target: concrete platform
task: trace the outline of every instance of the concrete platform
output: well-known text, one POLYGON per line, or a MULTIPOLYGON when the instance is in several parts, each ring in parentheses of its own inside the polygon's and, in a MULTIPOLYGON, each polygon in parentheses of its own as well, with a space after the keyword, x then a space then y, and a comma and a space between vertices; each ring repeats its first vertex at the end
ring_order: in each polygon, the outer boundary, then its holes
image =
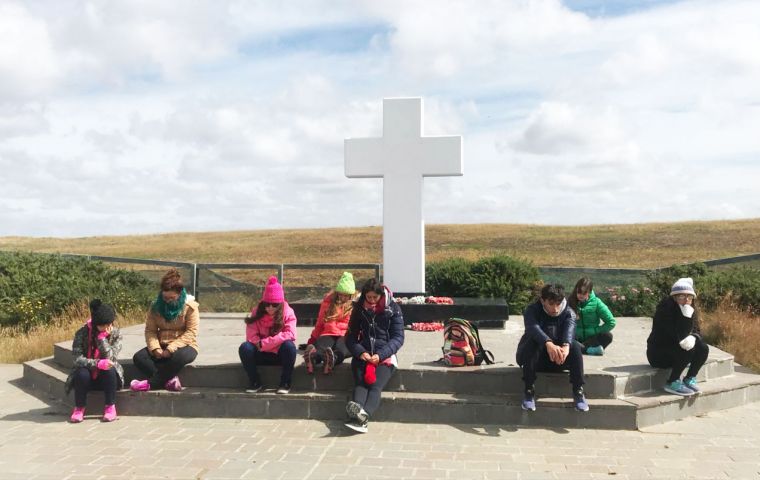
MULTIPOLYGON (((441 332, 415 332, 407 329, 405 345, 399 354, 399 368, 384 394, 384 403, 375 420, 434 423, 511 424, 541 426, 634 429, 760 400, 760 376, 734 367, 732 355, 714 348, 699 377, 703 393, 697 397, 683 398, 661 392, 667 372, 648 367, 645 355, 645 346, 651 320, 644 318, 620 318, 614 332, 615 340, 603 357, 585 357, 586 393, 590 400, 591 412, 575 412, 570 402, 570 387, 566 374, 541 374, 537 383, 538 412, 525 413, 520 408, 522 385, 520 370, 514 363, 515 348, 523 329, 521 317, 512 316, 503 329, 488 329, 480 331, 484 346, 495 354, 497 364, 477 367, 449 368, 440 363, 442 336, 441 332)), ((291 394, 283 396, 268 392, 249 394, 244 392, 247 380, 238 360, 237 348, 244 339, 243 314, 206 315, 202 316, 199 339, 201 351, 195 362, 184 369, 180 377, 186 389, 179 393, 160 391, 143 393, 119 392, 119 414, 224 417, 339 419, 344 417, 344 407, 353 386, 348 365, 339 365, 331 375, 307 375, 300 356, 297 360, 291 394)), ((56 398, 63 398, 63 385, 71 363, 70 341, 56 345, 54 357, 25 363, 23 380, 38 391, 56 398)), ((144 346, 142 326, 124 328, 124 345, 120 359, 129 380, 136 374, 131 355, 144 346)), ((279 367, 263 367, 261 376, 266 387, 275 388, 279 374, 279 367)), ((306 342, 311 327, 298 327, 297 342, 306 342)), ((92 394, 92 403, 102 402, 101 394, 92 394)))

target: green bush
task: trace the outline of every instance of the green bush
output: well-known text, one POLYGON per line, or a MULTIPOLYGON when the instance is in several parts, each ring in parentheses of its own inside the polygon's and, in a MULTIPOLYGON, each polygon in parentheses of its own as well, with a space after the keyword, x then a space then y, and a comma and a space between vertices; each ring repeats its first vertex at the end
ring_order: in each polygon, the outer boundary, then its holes
POLYGON ((660 298, 669 295, 672 285, 678 278, 687 277, 693 278, 695 289, 700 307, 707 311, 714 311, 725 298, 738 306, 754 313, 760 313, 760 269, 748 267, 735 267, 725 270, 713 271, 702 263, 688 265, 677 265, 652 272, 649 277, 653 290, 659 293, 660 298))
POLYGON ((104 302, 112 304, 119 313, 135 307, 146 307, 156 295, 157 285, 138 273, 112 268, 102 262, 79 258, 67 258, 57 255, 0 252, 0 325, 18 325, 26 329, 46 322, 54 315, 62 312, 65 307, 84 299, 101 298, 104 302))
POLYGON ((608 306, 614 316, 652 317, 654 314, 657 304, 663 297, 654 292, 651 288, 642 286, 627 286, 623 287, 610 287, 599 290, 595 290, 596 295, 608 306))
POLYGON ((459 258, 455 258, 429 264, 426 270, 426 284, 429 291, 434 295, 460 297, 505 298, 511 312, 521 312, 531 300, 533 288, 539 280, 538 269, 529 262, 517 259, 504 255, 489 257, 473 262, 459 258))

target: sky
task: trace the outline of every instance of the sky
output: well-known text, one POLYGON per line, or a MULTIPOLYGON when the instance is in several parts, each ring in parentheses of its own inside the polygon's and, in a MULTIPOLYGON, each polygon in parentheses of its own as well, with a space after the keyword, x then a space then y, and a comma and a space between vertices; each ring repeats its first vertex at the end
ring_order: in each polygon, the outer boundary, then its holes
POLYGON ((760 218, 760 2, 753 0, 565 0, 444 0, 160 1, 0 0, 0 235, 68 237, 176 232, 382 225, 382 179, 349 179, 344 176, 343 139, 382 136, 382 98, 421 97, 424 103, 424 135, 463 135, 464 176, 425 178, 423 211, 426 223, 506 223, 565 225, 760 218))

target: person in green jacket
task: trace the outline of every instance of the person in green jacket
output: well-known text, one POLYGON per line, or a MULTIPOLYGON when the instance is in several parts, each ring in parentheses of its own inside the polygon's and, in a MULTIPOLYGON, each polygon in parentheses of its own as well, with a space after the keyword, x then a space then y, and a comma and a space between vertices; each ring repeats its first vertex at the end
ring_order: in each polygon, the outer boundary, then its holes
POLYGON ((577 316, 576 329, 576 338, 581 344, 583 354, 600 356, 604 354, 604 350, 609 346, 613 339, 611 331, 616 326, 616 320, 607 306, 594 294, 592 281, 587 277, 582 277, 576 284, 567 301, 577 316))

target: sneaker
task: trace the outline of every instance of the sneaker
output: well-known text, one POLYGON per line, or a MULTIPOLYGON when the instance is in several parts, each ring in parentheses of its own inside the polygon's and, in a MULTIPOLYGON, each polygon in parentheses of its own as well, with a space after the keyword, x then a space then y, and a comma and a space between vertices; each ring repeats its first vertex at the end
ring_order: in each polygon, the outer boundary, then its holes
POLYGON ((314 370, 314 366, 316 358, 316 348, 310 348, 305 352, 304 357, 304 361, 306 368, 308 374, 313 374, 314 370))
POLYGON ((604 355, 604 347, 600 345, 599 346, 595 346, 589 347, 586 349, 586 354, 592 356, 600 356, 604 355))
POLYGON ((84 418, 85 408, 83 407, 75 407, 73 410, 69 420, 71 424, 72 423, 78 423, 82 422, 84 418))
POLYGON ((133 379, 130 384, 130 388, 132 391, 139 392, 150 391, 150 385, 148 380, 141 380, 133 379))
POLYGON ((290 385, 286 384, 281 384, 276 391, 277 394, 288 394, 290 390, 290 385))
POLYGON ((323 374, 329 374, 333 370, 335 363, 335 353, 331 348, 327 347, 324 351, 323 356, 324 354, 324 365, 323 374))
POLYGON ((694 395, 695 392, 689 388, 686 387, 681 380, 676 380, 665 385, 664 390, 670 393, 682 396, 689 396, 694 395))
POLYGON ((258 392, 262 389, 262 385, 259 383, 257 383, 249 387, 244 391, 247 393, 256 393, 258 392))
POLYGON ((368 433, 368 421, 353 420, 349 422, 345 423, 345 426, 354 431, 360 433, 368 433))
POLYGON ((696 394, 700 393, 700 390, 697 386, 697 381, 695 377, 684 377, 683 382, 684 386, 692 391, 696 394))
POLYGON ((183 388, 178 377, 174 376, 165 383, 165 389, 168 391, 178 392, 182 391, 183 388))
POLYGON ((535 394, 533 389, 529 389, 525 391, 522 403, 522 409, 526 411, 536 411, 535 394))
POLYGON ((368 421, 369 414, 366 412, 360 404, 354 401, 348 401, 346 408, 346 412, 349 417, 350 418, 359 422, 360 423, 364 423, 368 421))
POLYGON ((573 400, 576 411, 585 412, 589 411, 589 406, 587 402, 582 388, 578 388, 580 389, 575 390, 573 394, 573 400))
POLYGON ((117 414, 116 410, 115 405, 111 404, 113 405, 106 405, 104 410, 104 414, 101 420, 103 422, 111 422, 117 420, 117 414))

